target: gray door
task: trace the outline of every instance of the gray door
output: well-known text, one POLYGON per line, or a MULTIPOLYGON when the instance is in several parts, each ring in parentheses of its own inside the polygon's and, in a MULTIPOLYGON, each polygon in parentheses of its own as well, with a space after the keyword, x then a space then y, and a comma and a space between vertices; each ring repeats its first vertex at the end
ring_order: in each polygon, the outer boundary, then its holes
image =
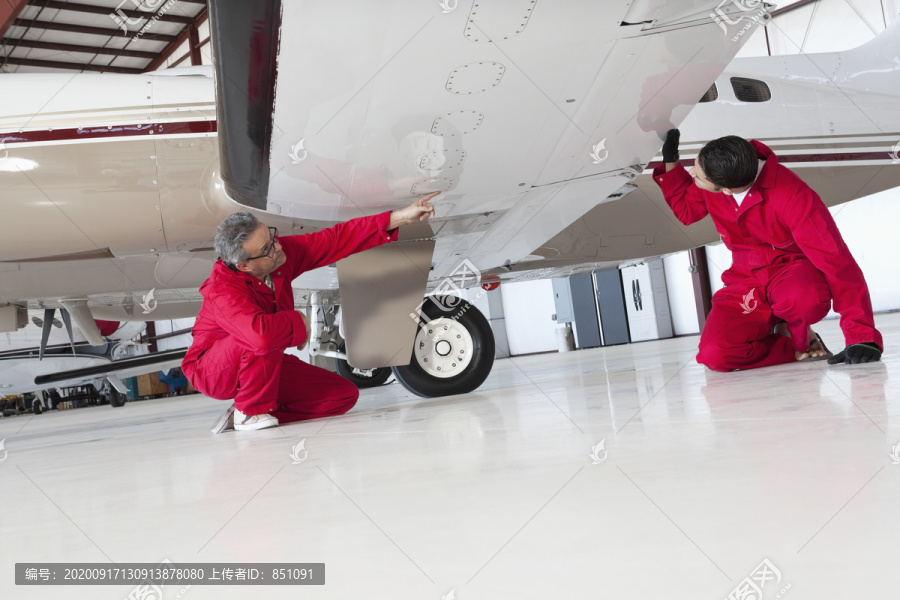
POLYGON ((600 323, 603 337, 603 345, 615 345, 629 342, 628 320, 626 310, 620 271, 617 268, 593 272, 596 289, 600 323))
POLYGON ((593 283, 591 274, 584 274, 569 277, 572 301, 575 317, 576 348, 580 349, 596 347, 602 345, 596 307, 593 283))

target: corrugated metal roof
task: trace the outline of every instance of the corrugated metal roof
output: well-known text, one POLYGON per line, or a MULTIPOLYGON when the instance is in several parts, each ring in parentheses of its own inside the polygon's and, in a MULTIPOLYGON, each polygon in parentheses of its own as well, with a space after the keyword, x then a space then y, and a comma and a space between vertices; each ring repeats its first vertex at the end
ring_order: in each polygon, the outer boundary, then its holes
POLYGON ((206 0, 81 0, 74 2, 55 0, 11 0, 0 11, 0 34, 0 62, 5 72, 58 72, 79 71, 140 73, 170 66, 187 58, 186 64, 210 64, 206 0), (191 57, 191 42, 195 49, 191 57))

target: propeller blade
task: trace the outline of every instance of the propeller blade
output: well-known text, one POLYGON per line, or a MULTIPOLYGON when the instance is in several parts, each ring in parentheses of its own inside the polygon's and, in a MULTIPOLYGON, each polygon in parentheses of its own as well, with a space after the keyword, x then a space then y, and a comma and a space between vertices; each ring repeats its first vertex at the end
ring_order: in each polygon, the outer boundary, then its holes
POLYGON ((39 360, 42 360, 48 341, 51 328, 55 313, 55 309, 50 308, 44 310, 44 316, 42 328, 42 334, 39 352, 39 360))
POLYGON ((70 342, 73 354, 73 356, 77 354, 74 347, 74 340, 72 327, 71 320, 69 313, 65 308, 61 308, 61 314, 70 342))

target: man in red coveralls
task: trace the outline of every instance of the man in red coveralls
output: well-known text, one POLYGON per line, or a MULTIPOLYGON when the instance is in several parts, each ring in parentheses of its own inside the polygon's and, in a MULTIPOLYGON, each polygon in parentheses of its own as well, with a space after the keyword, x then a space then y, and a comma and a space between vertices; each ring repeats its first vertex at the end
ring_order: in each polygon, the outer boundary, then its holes
POLYGON ((765 144, 727 135, 703 146, 690 173, 678 161, 679 130, 669 130, 663 149, 663 163, 652 174, 677 218, 686 226, 710 215, 727 248, 732 252, 733 266, 721 276, 726 286, 715 294, 712 308, 700 339, 697 361, 718 372, 754 368, 790 362, 828 359, 828 363, 862 363, 880 359, 883 348, 882 335, 875 329, 870 297, 863 274, 847 248, 832 217, 818 195, 790 170, 779 164, 776 156, 765 144), (833 298, 847 347, 834 357, 811 327, 827 315, 833 298))
POLYGON ((421 198, 405 209, 355 219, 312 234, 279 237, 275 228, 266 227, 248 212, 232 214, 219 225, 214 245, 220 258, 215 264, 211 276, 199 287, 204 300, 193 330, 193 342, 182 363, 183 370, 195 388, 205 395, 218 399, 234 399, 234 405, 219 418, 211 431, 218 433, 227 429, 252 430, 273 427, 283 423, 345 413, 354 406, 359 395, 356 386, 338 375, 306 363, 283 351, 292 346, 305 347, 309 334, 309 325, 304 313, 295 310, 291 282, 304 272, 330 264, 355 253, 395 240, 399 225, 427 219, 435 213, 430 201, 437 192, 421 198))

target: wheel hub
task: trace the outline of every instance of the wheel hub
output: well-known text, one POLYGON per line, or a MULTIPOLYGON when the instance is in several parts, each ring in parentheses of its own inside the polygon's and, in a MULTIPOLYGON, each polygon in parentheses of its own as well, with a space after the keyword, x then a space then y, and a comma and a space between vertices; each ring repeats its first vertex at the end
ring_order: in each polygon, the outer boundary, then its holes
POLYGON ((375 369, 362 369, 352 368, 352 374, 357 376, 370 378, 374 376, 375 369))
POLYGON ((430 375, 439 378, 449 378, 459 375, 470 363, 474 350, 472 338, 467 329, 456 320, 445 318, 439 318, 422 325, 417 332, 414 355, 419 366, 430 375))

